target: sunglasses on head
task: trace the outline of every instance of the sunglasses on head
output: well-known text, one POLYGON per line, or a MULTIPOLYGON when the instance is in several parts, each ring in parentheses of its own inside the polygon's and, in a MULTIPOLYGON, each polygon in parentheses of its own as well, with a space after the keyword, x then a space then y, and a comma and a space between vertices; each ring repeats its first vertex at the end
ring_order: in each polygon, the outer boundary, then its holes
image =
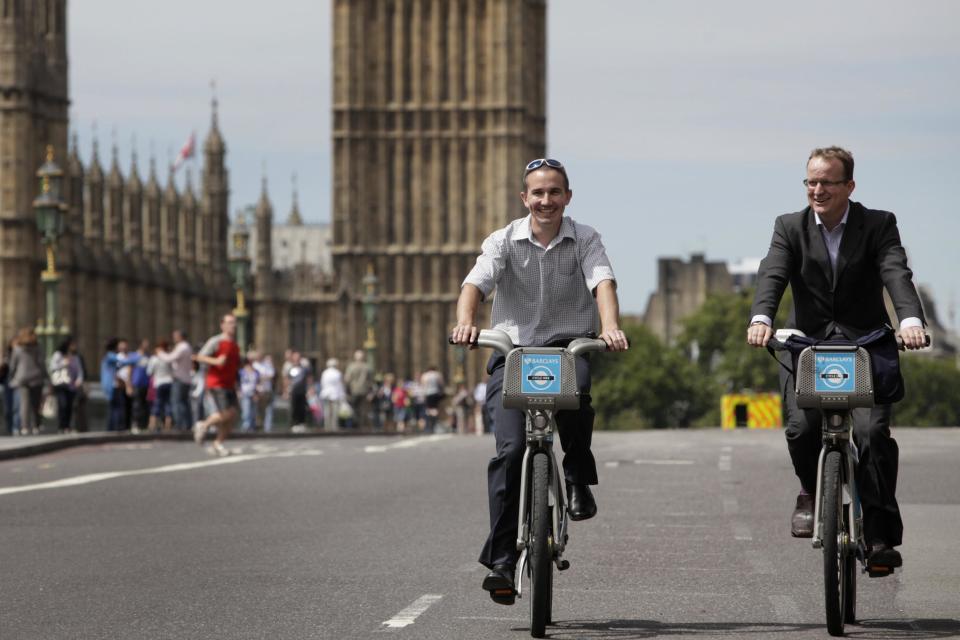
POLYGON ((527 164, 525 170, 528 172, 533 171, 545 165, 552 168, 563 170, 564 168, 562 163, 558 160, 547 158, 543 158, 534 160, 527 164))

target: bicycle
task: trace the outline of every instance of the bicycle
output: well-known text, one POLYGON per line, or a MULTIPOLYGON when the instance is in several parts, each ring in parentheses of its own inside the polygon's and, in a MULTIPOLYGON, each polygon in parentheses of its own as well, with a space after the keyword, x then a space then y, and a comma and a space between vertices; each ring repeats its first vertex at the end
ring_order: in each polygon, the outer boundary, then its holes
MULTIPOLYGON (((845 623, 854 623, 856 619, 856 599, 857 561, 870 577, 882 577, 893 573, 895 568, 868 564, 863 531, 863 517, 855 479, 858 453, 853 437, 852 409, 874 407, 874 395, 870 355, 863 347, 847 342, 823 342, 803 348, 795 362, 794 378, 797 408, 820 410, 822 417, 822 448, 818 460, 817 483, 814 501, 814 527, 812 547, 823 551, 825 609, 828 632, 834 636, 843 636, 845 623)), ((792 330, 778 330, 767 345, 774 351, 787 351, 790 336, 806 337, 801 331, 792 330)), ((899 349, 904 350, 902 340, 898 337, 899 349)))
POLYGON ((517 549, 520 553, 517 565, 515 596, 523 597, 522 576, 527 574, 530 600, 530 632, 533 637, 544 637, 546 625, 552 624, 553 568, 564 572, 571 564, 562 556, 569 539, 567 510, 563 478, 553 452, 553 445, 557 411, 579 409, 580 399, 576 376, 576 357, 594 351, 605 351, 608 347, 603 340, 591 338, 576 338, 566 347, 515 347, 507 332, 495 330, 481 330, 475 345, 496 349, 505 356, 502 400, 504 408, 524 411, 526 415, 526 446, 521 471, 517 549))

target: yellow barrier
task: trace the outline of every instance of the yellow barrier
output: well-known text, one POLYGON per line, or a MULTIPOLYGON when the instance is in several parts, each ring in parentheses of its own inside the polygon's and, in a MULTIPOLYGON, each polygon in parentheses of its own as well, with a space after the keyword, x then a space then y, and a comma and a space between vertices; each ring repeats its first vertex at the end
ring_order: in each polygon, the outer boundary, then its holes
POLYGON ((779 393, 742 393, 740 394, 726 394, 722 396, 721 405, 721 425, 723 429, 734 429, 738 427, 759 428, 776 428, 782 426, 781 398, 779 393))

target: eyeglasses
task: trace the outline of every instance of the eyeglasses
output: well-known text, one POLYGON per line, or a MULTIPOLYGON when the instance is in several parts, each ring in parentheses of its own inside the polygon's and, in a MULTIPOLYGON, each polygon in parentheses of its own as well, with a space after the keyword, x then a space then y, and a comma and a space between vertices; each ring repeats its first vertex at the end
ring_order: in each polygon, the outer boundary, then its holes
POLYGON ((814 189, 819 185, 828 188, 848 183, 850 180, 830 180, 808 179, 804 179, 803 182, 804 186, 809 189, 814 189))
POLYGON ((540 158, 532 161, 526 165, 525 172, 531 172, 545 165, 555 169, 564 170, 563 164, 558 160, 547 158, 540 158))

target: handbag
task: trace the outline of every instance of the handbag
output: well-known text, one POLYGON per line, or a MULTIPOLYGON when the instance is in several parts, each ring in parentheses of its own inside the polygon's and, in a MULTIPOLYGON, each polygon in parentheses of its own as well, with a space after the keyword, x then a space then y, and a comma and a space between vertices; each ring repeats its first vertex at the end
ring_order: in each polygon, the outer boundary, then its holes
POLYGON ((52 419, 56 418, 58 409, 56 399, 53 395, 48 395, 44 400, 41 409, 41 414, 44 419, 52 419))

